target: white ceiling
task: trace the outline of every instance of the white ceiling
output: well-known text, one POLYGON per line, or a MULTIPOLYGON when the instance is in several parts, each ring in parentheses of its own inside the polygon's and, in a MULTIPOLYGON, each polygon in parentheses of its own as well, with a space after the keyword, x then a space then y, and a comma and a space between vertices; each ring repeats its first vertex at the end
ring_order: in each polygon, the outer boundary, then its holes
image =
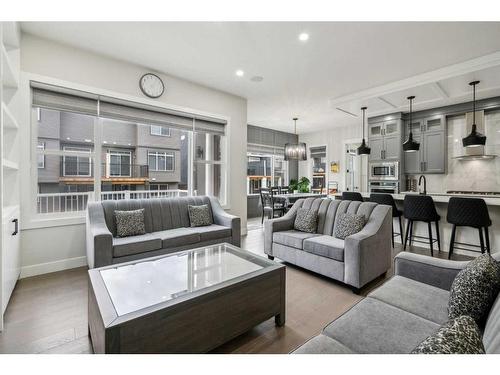
POLYGON ((460 65, 450 72, 441 68, 500 51, 500 22, 435 23, 329 22, 134 22, 29 22, 21 24, 23 31, 73 46, 141 65, 153 70, 161 71, 248 98, 248 123, 292 132, 292 117, 299 116, 298 132, 302 133, 358 123, 360 119, 335 109, 339 108, 358 114, 361 105, 368 105, 368 115, 387 113, 406 108, 406 95, 416 95, 415 109, 461 101, 469 100, 470 92, 467 82, 474 77, 482 79, 478 97, 500 95, 500 60, 497 55, 491 55, 486 64, 466 64, 463 70, 460 65), (300 32, 309 32, 310 40, 304 43, 297 39, 300 32), (250 81, 251 76, 263 76, 264 80, 259 83, 250 81), (236 77, 235 72, 238 68, 245 71, 244 77, 236 77))

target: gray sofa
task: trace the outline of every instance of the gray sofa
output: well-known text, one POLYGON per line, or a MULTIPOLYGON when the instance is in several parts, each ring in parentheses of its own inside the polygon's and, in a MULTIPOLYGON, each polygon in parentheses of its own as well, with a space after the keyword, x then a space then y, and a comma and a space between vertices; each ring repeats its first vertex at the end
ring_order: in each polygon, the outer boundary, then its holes
POLYGON ((282 217, 265 222, 265 252, 272 260, 275 256, 280 259, 342 282, 351 286, 356 293, 365 285, 390 269, 391 263, 392 207, 369 202, 345 201, 316 198, 299 199, 287 214, 282 217), (367 223, 361 231, 342 240, 333 236, 339 214, 344 212, 363 214, 367 219, 367 223), (294 230, 294 222, 297 210, 302 207, 318 211, 318 222, 317 233, 306 233, 294 230))
POLYGON ((111 200, 89 203, 87 208, 86 229, 86 244, 88 264, 90 268, 99 267, 183 250, 223 242, 231 243, 236 246, 240 246, 241 239, 240 218, 226 213, 215 198, 204 196, 192 197, 167 198, 138 200, 111 200), (132 210, 145 208, 145 224, 146 234, 122 238, 116 237, 116 228, 114 214, 114 210, 132 210), (188 205, 201 205, 206 203, 211 210, 214 225, 191 228, 188 213, 188 205))
MULTIPOLYGON (((293 352, 297 354, 327 353, 336 354, 361 353, 383 354, 400 353, 410 353, 416 346, 433 333, 448 320, 448 310, 449 290, 456 275, 468 263, 434 258, 427 256, 409 253, 399 253, 395 259, 395 275, 380 287, 372 292, 348 311, 326 327, 321 334, 313 338, 293 352)), ((500 353, 500 296, 498 296, 489 314, 483 335, 483 343, 487 353, 500 353)), ((499 262, 500 254, 493 254, 494 258, 499 262)))

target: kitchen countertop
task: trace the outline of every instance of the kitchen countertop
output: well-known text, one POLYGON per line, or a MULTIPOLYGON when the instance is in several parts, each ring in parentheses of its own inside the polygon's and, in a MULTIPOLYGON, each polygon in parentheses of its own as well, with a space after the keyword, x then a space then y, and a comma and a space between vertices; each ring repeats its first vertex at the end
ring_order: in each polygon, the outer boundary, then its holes
MULTIPOLYGON (((483 195, 475 194, 456 194, 446 193, 432 192, 428 192, 427 195, 431 196, 436 203, 448 203, 450 197, 463 197, 482 198, 488 206, 500 206, 500 196, 483 195)), ((395 200, 404 200, 405 194, 419 194, 416 192, 402 192, 398 194, 391 194, 395 200)), ((370 193, 368 192, 361 192, 362 198, 370 198, 370 193)), ((342 193, 337 193, 330 196, 332 198, 337 197, 341 197, 342 193)))

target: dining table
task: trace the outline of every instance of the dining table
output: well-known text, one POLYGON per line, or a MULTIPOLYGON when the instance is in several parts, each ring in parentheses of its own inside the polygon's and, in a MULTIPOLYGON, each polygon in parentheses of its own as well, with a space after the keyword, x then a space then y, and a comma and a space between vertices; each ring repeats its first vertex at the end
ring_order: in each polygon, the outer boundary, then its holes
POLYGON ((294 204, 297 200, 302 199, 314 197, 312 198, 326 198, 328 194, 308 193, 287 193, 285 194, 275 194, 273 195, 274 203, 278 203, 283 205, 283 206, 287 208, 294 204))

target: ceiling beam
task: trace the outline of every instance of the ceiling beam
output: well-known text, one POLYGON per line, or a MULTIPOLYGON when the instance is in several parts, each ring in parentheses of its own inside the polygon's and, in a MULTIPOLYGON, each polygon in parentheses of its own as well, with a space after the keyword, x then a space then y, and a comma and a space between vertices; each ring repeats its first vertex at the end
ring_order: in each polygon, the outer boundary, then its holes
POLYGON ((337 110, 344 113, 357 118, 359 116, 353 113, 338 107, 335 109, 337 110))
POLYGON ((439 82, 434 82, 432 85, 433 88, 437 94, 441 96, 442 99, 447 100, 451 97, 450 96, 443 88, 440 84, 439 82))
POLYGON ((380 97, 377 97, 378 100, 387 105, 393 109, 397 109, 399 107, 395 105, 389 101, 384 98, 379 96, 380 97))

